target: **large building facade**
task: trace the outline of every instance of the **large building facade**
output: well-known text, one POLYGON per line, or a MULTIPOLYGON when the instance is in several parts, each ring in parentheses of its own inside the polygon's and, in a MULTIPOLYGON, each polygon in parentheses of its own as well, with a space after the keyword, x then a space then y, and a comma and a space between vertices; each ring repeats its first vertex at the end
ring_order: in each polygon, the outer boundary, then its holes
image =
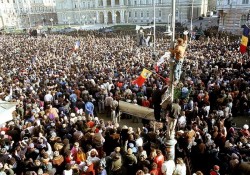
MULTIPOLYGON (((154 16, 157 23, 165 24, 170 22, 172 9, 172 0, 0 0, 0 27, 11 27, 26 28, 44 25, 67 24, 75 24, 79 25, 90 24, 147 24, 153 22, 154 16)), ((193 17, 193 19, 206 14, 208 6, 208 0, 176 0, 176 22, 185 23, 193 17)))
MULTIPOLYGON (((171 8, 172 0, 91 0, 87 1, 73 0, 57 0, 57 11, 58 19, 59 23, 89 24, 124 24, 129 23, 138 24, 144 24, 151 23, 155 15, 156 23, 168 23, 171 16, 171 8)), ((196 18, 201 15, 206 13, 207 9, 208 1, 206 0, 176 0, 176 18, 177 22, 184 23, 190 20, 191 16, 192 7, 193 9, 193 17, 196 18)))
POLYGON ((217 7, 219 18, 219 30, 222 31, 226 31, 231 32, 235 34, 241 35, 242 33, 242 31, 241 26, 245 24, 247 21, 247 17, 250 12, 250 0, 218 0, 217 3, 217 7))
POLYGON ((53 23, 57 23, 57 15, 55 10, 56 5, 54 0, 0 0, 0 28, 14 28, 12 27, 19 28, 27 28, 36 26, 41 25, 49 25, 53 23))

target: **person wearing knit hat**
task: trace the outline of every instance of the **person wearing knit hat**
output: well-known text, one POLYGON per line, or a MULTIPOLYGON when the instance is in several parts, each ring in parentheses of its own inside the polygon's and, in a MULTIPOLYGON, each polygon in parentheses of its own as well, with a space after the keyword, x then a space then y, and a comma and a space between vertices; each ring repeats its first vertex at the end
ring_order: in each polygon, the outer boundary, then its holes
POLYGON ((242 136, 244 136, 248 138, 249 136, 250 138, 250 133, 248 129, 249 129, 249 125, 245 124, 244 126, 243 124, 243 130, 242 128, 240 132, 244 135, 242 136))
POLYGON ((219 171, 220 169, 221 168, 217 165, 214 165, 212 170, 210 171, 210 175, 220 175, 219 171))

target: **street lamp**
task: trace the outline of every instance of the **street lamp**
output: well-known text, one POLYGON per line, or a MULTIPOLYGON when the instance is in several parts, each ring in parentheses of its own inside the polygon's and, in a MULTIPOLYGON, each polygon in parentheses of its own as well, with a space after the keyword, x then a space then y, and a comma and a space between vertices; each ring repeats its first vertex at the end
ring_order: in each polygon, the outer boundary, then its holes
POLYGON ((45 24, 45 17, 42 17, 42 18, 43 28, 45 24))
POLYGON ((63 20, 64 24, 64 29, 67 22, 67 19, 64 18, 63 20))
POLYGON ((108 22, 107 19, 108 19, 106 15, 104 18, 105 25, 106 23, 106 26, 108 22))
POLYGON ((117 14, 114 15, 114 19, 115 25, 117 23, 116 19, 117 21, 117 14))
POLYGON ((180 12, 180 22, 182 26, 182 12, 180 12))
POLYGON ((85 15, 82 16, 83 20, 83 24, 85 25, 85 15))
POLYGON ((155 2, 157 0, 154 0, 153 3, 153 17, 154 17, 153 22, 154 28, 153 33, 154 39, 153 41, 154 45, 153 43, 154 48, 153 46, 154 51, 153 49, 155 55, 155 49, 156 35, 156 18, 155 20, 156 15, 156 11, 155 2))
POLYGON ((68 25, 70 28, 70 21, 71 17, 67 17, 68 21, 68 25))
MULTIPOLYGON (((175 139, 174 134, 174 130, 170 132, 172 133, 167 135, 167 139, 165 145, 166 143, 166 152, 167 156, 170 160, 174 160, 175 154, 175 144, 178 142, 175 139)), ((174 56, 172 53, 170 63, 170 88, 171 102, 173 102, 174 94, 174 84, 173 86, 174 78, 174 67, 175 63, 174 56)), ((175 4, 175 0, 172 0, 172 19, 171 24, 172 30, 171 45, 171 49, 174 49, 175 45, 175 19, 176 13, 175 4)), ((169 127, 168 129, 170 129, 169 127)))
POLYGON ((51 26, 53 29, 53 18, 50 18, 51 26))
POLYGON ((95 26, 96 18, 96 17, 93 17, 94 24, 95 26))
POLYGON ((167 31, 163 33, 165 33, 165 34, 170 36, 171 34, 172 36, 172 32, 170 28, 170 16, 172 16, 171 12, 169 15, 168 13, 168 22, 167 31))
POLYGON ((234 34, 236 34, 238 24, 236 22, 234 25, 234 34))
POLYGON ((192 4, 191 9, 191 15, 190 28, 191 35, 190 40, 190 42, 192 38, 193 26, 193 8, 194 0, 192 0, 192 2, 191 6, 192 4))

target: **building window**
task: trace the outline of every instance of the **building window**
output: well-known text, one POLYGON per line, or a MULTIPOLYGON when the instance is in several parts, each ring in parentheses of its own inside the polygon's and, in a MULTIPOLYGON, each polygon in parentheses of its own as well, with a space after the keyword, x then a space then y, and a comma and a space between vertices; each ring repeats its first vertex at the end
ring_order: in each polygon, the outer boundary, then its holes
POLYGON ((146 0, 146 4, 149 4, 149 0, 146 0))
POLYGON ((242 0, 242 4, 249 4, 249 0, 242 0))
POLYGON ((247 19, 247 15, 243 15, 241 16, 240 25, 244 25, 246 23, 247 19))
POLYGON ((129 12, 129 17, 131 17, 131 12, 129 12))
POLYGON ((137 1, 134 1, 134 5, 137 5, 137 1))
POLYGON ((147 11, 147 17, 149 17, 149 11, 147 11))
POLYGON ((135 17, 137 17, 137 12, 135 12, 135 17))
POLYGON ((158 4, 162 4, 162 0, 158 0, 158 4))
POLYGON ((141 12, 141 17, 143 17, 143 12, 141 12))
POLYGON ((228 5, 230 5, 231 1, 232 0, 228 0, 228 5))
POLYGON ((159 12, 159 17, 163 16, 162 15, 162 12, 160 10, 159 12))

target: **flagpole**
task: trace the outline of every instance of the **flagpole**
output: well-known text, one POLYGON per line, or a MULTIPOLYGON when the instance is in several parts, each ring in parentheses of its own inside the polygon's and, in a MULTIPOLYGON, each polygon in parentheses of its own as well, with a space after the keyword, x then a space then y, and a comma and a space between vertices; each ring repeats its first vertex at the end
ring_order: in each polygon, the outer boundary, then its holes
MULTIPOLYGON (((174 125, 177 124, 173 121, 168 121, 168 132, 166 139, 167 137, 166 144, 166 153, 169 160, 174 160, 175 158, 175 146, 177 142, 175 138, 175 126, 171 129, 173 130, 169 130, 170 124, 174 125)), ((174 94, 174 84, 173 86, 174 78, 174 67, 175 63, 174 54, 172 53, 170 61, 170 88, 171 102, 173 102, 174 94)), ((172 25, 171 23, 172 30, 171 45, 171 49, 174 49, 175 43, 175 14, 176 16, 175 7, 175 0, 172 0, 172 25)))
POLYGON ((154 51, 154 55, 155 53, 155 47, 156 33, 156 26, 155 22, 156 24, 155 17, 155 10, 156 12, 155 5, 155 1, 157 0, 154 0, 153 6, 154 16, 153 23, 154 21, 154 32, 153 30, 154 34, 154 49, 153 47, 154 51))

